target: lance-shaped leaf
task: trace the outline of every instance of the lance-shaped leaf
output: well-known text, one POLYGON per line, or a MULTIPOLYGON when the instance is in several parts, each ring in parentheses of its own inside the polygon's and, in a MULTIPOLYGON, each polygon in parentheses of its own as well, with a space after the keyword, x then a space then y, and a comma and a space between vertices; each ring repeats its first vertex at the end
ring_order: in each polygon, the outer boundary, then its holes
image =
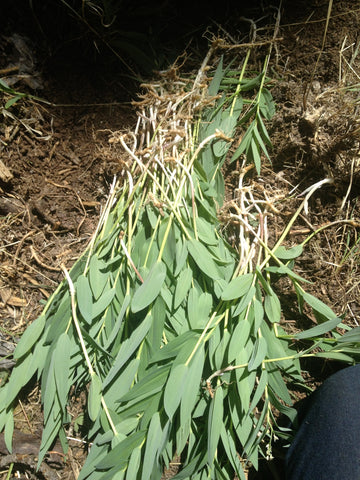
POLYGON ((14 358, 18 359, 28 352, 39 339, 40 336, 44 329, 45 325, 46 317, 45 315, 41 315, 26 329, 21 338, 15 349, 14 354, 14 358))
POLYGON ((251 286, 254 276, 253 274, 246 274, 235 278, 230 281, 228 285, 224 289, 221 296, 222 300, 228 301, 230 300, 237 299, 241 297, 247 293, 251 286))
POLYGON ((220 385, 215 389, 215 394, 211 401, 210 410, 208 420, 208 462, 211 467, 213 465, 216 453, 223 424, 223 411, 224 407, 223 402, 223 391, 220 385))
POLYGON ((212 279, 221 279, 221 274, 219 268, 210 252, 200 241, 194 240, 189 241, 187 245, 190 254, 200 270, 212 279))
POLYGON ((264 337, 258 337, 255 342, 254 349, 251 357, 249 362, 248 369, 250 371, 254 370, 261 364, 265 357, 267 353, 267 345, 266 341, 264 337))
POLYGON ((97 417, 100 410, 102 393, 102 383, 100 379, 96 373, 92 375, 91 380, 88 398, 88 410, 89 416, 92 421, 95 421, 97 417))
POLYGON ((143 284, 137 289, 133 297, 131 304, 131 309, 133 313, 135 313, 142 310, 151 304, 156 298, 159 294, 165 279, 166 275, 166 267, 163 263, 158 261, 154 264, 149 273, 143 284))
POLYGON ((149 480, 152 474, 154 465, 157 460, 157 455, 159 447, 159 440, 162 435, 162 431, 159 412, 155 412, 151 420, 147 435, 145 453, 143 463, 142 471, 141 480, 149 480))
POLYGON ((168 380, 166 384, 164 395, 164 404, 165 412, 171 420, 173 416, 179 405, 183 395, 187 381, 188 369, 187 365, 183 364, 179 364, 174 366, 171 370, 168 380))
POLYGON ((340 323, 341 323, 341 318, 336 317, 323 323, 312 328, 299 333, 294 336, 295 338, 300 339, 304 339, 313 337, 317 337, 332 330, 334 328, 340 323))
POLYGON ((175 291, 174 300, 174 307, 175 309, 179 306, 186 296, 190 288, 193 276, 191 268, 187 268, 182 271, 181 272, 177 280, 175 291))

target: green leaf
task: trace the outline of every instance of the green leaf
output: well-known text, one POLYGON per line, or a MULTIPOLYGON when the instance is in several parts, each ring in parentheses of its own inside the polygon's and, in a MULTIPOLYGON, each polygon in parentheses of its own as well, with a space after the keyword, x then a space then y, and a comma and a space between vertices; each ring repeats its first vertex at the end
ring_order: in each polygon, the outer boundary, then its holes
POLYGON ((138 473, 140 469, 141 454, 142 450, 141 447, 136 447, 131 454, 126 472, 126 480, 132 480, 136 478, 138 473))
POLYGON ((263 121, 260 114, 257 117, 257 122, 260 129, 260 132, 261 136, 264 140, 267 145, 272 146, 271 140, 268 134, 267 130, 263 121))
POLYGON ((265 88, 263 88, 261 92, 260 98, 259 100, 261 113, 267 120, 271 120, 271 119, 275 113, 275 104, 273 100, 273 98, 270 92, 270 91, 265 88))
POLYGON ((278 368, 278 366, 270 364, 267 364, 268 378, 269 385, 275 394, 284 401, 287 405, 292 405, 292 400, 285 382, 278 368))
POLYGON ((101 460, 96 464, 96 468, 102 470, 106 470, 116 466, 120 467, 121 464, 125 463, 130 456, 134 449, 138 448, 141 445, 145 438, 146 432, 144 431, 137 431, 123 440, 117 445, 101 460))
POLYGON ((201 452, 195 456, 191 460, 185 467, 181 469, 182 470, 171 479, 173 480, 195 480, 195 479, 194 475, 201 469, 206 462, 206 454, 203 453, 205 452, 201 452))
POLYGON ((251 371, 255 370, 262 362, 264 360, 267 353, 267 345, 266 341, 264 337, 258 337, 255 342, 254 348, 253 352, 249 361, 248 370, 251 371))
MULTIPOLYGON (((237 121, 237 118, 234 116, 227 116, 222 121, 219 128, 227 137, 231 138, 234 133, 237 121)), ((231 143, 225 140, 219 139, 213 143, 213 152, 216 157, 221 157, 226 154, 230 147, 231 143)))
POLYGON ((209 245, 217 245, 218 243, 218 239, 216 235, 216 230, 213 224, 201 217, 200 217, 196 219, 197 232, 199 238, 204 244, 209 245))
POLYGON ((102 391, 102 383, 100 379, 96 373, 94 373, 91 378, 91 382, 88 397, 88 413, 91 420, 95 421, 99 413, 101 405, 102 391))
POLYGON ((142 470, 141 480, 149 480, 151 476, 156 459, 159 446, 159 438, 161 438, 162 432, 159 412, 156 412, 152 417, 148 431, 146 442, 146 446, 142 470))
POLYGON ((124 402, 139 398, 143 395, 150 396, 164 388, 166 380, 169 374, 170 366, 165 364, 164 366, 158 367, 153 368, 150 372, 137 383, 133 386, 129 392, 123 396, 121 396, 118 402, 124 402))
POLYGON ((341 318, 336 317, 334 318, 314 327, 310 329, 301 332, 295 335, 294 334, 294 338, 299 339, 297 340, 315 337, 317 337, 332 330, 334 328, 341 322, 341 318))
POLYGON ((210 408, 208 420, 208 463, 210 466, 213 465, 216 453, 223 424, 223 411, 224 407, 223 402, 223 391, 220 385, 215 389, 214 399, 212 397, 210 408))
POLYGON ((156 298, 160 292, 166 276, 166 266, 161 262, 156 262, 151 269, 147 277, 142 285, 136 290, 131 303, 131 309, 133 313, 135 313, 142 310, 151 304, 156 298))
POLYGON ((165 387, 164 398, 164 408, 166 413, 171 420, 180 403, 184 392, 187 381, 188 371, 187 365, 183 364, 177 364, 171 369, 170 374, 165 387))
POLYGON ((190 326, 193 330, 200 329, 204 328, 204 327, 208 321, 212 306, 212 296, 208 293, 202 293, 199 297, 197 292, 194 288, 189 292, 188 303, 188 319, 190 326))
POLYGON ((320 300, 310 294, 306 292, 303 292, 302 297, 303 295, 303 300, 311 306, 311 307, 329 320, 334 319, 335 315, 331 309, 330 307, 329 307, 320 300))
POLYGON ((230 431, 230 430, 226 428, 224 423, 221 430, 221 439, 228 458, 237 476, 242 480, 246 480, 245 476, 239 457, 235 443, 230 431))
POLYGON ((275 250, 274 255, 278 258, 284 260, 290 260, 294 259, 298 257, 302 254, 303 249, 302 245, 297 245, 288 249, 286 247, 282 246, 279 247, 275 250))
POLYGON ((69 372, 70 364, 71 346, 71 342, 69 337, 67 333, 62 333, 59 338, 56 345, 54 353, 54 373, 56 386, 59 399, 59 402, 65 412, 66 405, 69 389, 69 372))
POLYGON ((253 130, 254 127, 251 124, 250 126, 245 133, 238 148, 237 149, 234 153, 231 159, 231 163, 238 159, 242 153, 243 154, 246 151, 248 151, 250 144, 252 140, 253 130))
POLYGON ((99 316, 110 304, 116 292, 115 288, 110 288, 106 290, 102 290, 103 293, 97 301, 93 298, 93 293, 91 288, 89 282, 88 278, 83 275, 80 275, 76 283, 76 298, 77 302, 80 312, 84 319, 87 323, 91 324, 95 318, 99 316))
POLYGON ((248 340, 250 332, 250 323, 245 319, 239 321, 231 335, 231 339, 229 344, 228 355, 228 363, 232 363, 238 355, 239 351, 243 349, 248 340))
POLYGON ((176 255, 175 261, 176 265, 176 268, 174 273, 175 277, 180 273, 184 266, 187 259, 188 255, 187 245, 186 242, 183 243, 180 241, 177 242, 176 255))
POLYGON ((181 272, 177 280, 175 291, 174 300, 174 308, 177 309, 177 308, 181 303, 184 299, 190 288, 193 276, 192 274, 192 270, 189 268, 184 269, 186 270, 181 271, 181 272))
POLYGON ((248 308, 249 305, 254 301, 254 297, 256 293, 256 288, 255 286, 251 286, 247 293, 242 297, 240 301, 236 306, 235 311, 234 309, 233 316, 235 317, 242 314, 243 311, 248 308))
POLYGON ((193 259, 201 271, 209 277, 214 280, 221 279, 221 274, 218 266, 215 262, 212 256, 209 251, 202 243, 198 241, 193 239, 188 242, 188 250, 193 259))
POLYGON ((280 275, 288 275, 291 279, 299 282, 306 283, 310 284, 311 282, 310 281, 305 279, 294 272, 287 266, 286 265, 282 265, 280 266, 274 266, 266 267, 265 269, 266 271, 280 275))
POLYGON ((258 130, 257 126, 255 126, 254 130, 254 134, 258 145, 260 146, 261 150, 270 161, 270 158, 267 149, 263 140, 258 130))
POLYGON ((333 360, 340 361, 353 364, 355 363, 353 358, 345 354, 340 352, 335 352, 329 351, 327 352, 316 352, 315 356, 333 360))
POLYGON ((131 298, 130 295, 126 295, 123 300, 122 303, 120 311, 115 319, 114 318, 115 322, 114 324, 111 332, 106 341, 104 345, 104 349, 107 350, 116 339, 119 335, 119 331, 121 326, 127 309, 130 303, 131 298))
POLYGON ((105 309, 109 306, 113 299, 115 295, 116 291, 114 288, 112 288, 108 290, 105 290, 99 299, 92 307, 92 313, 93 319, 94 319, 104 312, 105 309))
POLYGON ((116 376, 124 365, 127 362, 143 340, 150 328, 153 320, 151 314, 148 314, 140 325, 134 330, 129 339, 126 339, 122 344, 110 371, 104 381, 104 387, 108 385, 116 376))
POLYGON ((265 297, 264 305, 266 314, 268 318, 271 323, 280 323, 281 315, 281 307, 280 302, 277 296, 273 293, 271 294, 266 294, 265 297))
POLYGON ((187 380, 184 387, 183 395, 181 400, 180 413, 181 422, 185 423, 191 418, 192 412, 202 390, 201 387, 201 381, 203 372, 205 357, 204 351, 203 347, 200 347, 192 359, 188 367, 188 371, 187 380))
POLYGON ((199 333, 192 330, 188 330, 180 335, 174 338, 160 349, 150 360, 150 363, 160 362, 169 358, 176 357, 180 351, 187 350, 195 345, 199 337, 199 333))
POLYGON ((252 399, 251 404, 248 410, 248 414, 254 410, 258 403, 261 399, 266 388, 268 384, 268 374, 266 370, 264 369, 261 374, 261 376, 252 399))
POLYGON ((13 355, 14 359, 18 359, 30 351, 30 350, 39 339, 41 334, 44 330, 46 319, 46 315, 42 314, 26 329, 17 345, 13 355))
POLYGON ((208 88, 208 93, 210 96, 214 96, 218 94, 219 88, 224 75, 223 68, 223 57, 221 57, 215 73, 213 78, 208 88))
POLYGON ((17 102, 18 102, 19 99, 24 98, 25 95, 23 94, 18 94, 8 100, 5 105, 5 109, 7 110, 8 109, 17 102))
POLYGON ((360 342, 360 327, 355 327, 350 330, 337 339, 337 341, 342 343, 343 342, 356 343, 360 342))
POLYGON ((14 420, 12 411, 9 411, 8 413, 4 431, 4 439, 6 447, 10 453, 11 455, 12 451, 12 443, 14 428, 14 420))
POLYGON ((90 324, 93 319, 93 305, 94 301, 93 299, 93 295, 88 279, 85 275, 80 275, 77 280, 76 285, 76 294, 78 307, 81 314, 85 321, 90 324))
POLYGON ((103 383, 103 395, 107 404, 109 408, 116 409, 116 403, 120 396, 123 395, 129 391, 133 384, 139 367, 140 359, 136 358, 127 363, 126 367, 124 369, 120 374, 116 375, 115 379, 109 387, 108 378, 106 377, 103 383))
POLYGON ((254 278, 254 275, 249 273, 249 274, 242 275, 231 280, 229 284, 225 288, 222 293, 221 298, 226 301, 237 299, 241 297, 247 293, 250 288, 254 278))
POLYGON ((246 153, 247 153, 248 159, 249 160, 255 164, 256 170, 258 174, 259 175, 260 175, 261 169, 261 159, 258 145, 255 138, 252 138, 248 149, 246 153))
POLYGON ((110 264, 109 260, 100 260, 96 254, 92 254, 89 266, 89 271, 88 276, 91 289, 94 295, 96 301, 100 296, 104 290, 104 289, 109 277, 109 272, 105 271, 109 266, 110 264))

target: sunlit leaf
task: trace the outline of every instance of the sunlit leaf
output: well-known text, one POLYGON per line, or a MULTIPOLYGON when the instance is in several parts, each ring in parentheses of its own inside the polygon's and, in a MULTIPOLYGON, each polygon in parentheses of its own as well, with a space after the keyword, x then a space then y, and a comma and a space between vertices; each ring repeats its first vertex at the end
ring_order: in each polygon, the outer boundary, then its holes
POLYGON ((10 453, 11 455, 12 451, 12 444, 14 428, 14 420, 12 411, 11 410, 8 414, 7 419, 5 424, 4 435, 4 439, 6 447, 10 453))
POLYGON ((119 397, 119 402, 125 402, 142 396, 143 395, 150 396, 164 388, 166 380, 169 374, 170 366, 165 364, 164 366, 155 368, 137 383, 131 389, 128 393, 123 396, 119 397))
POLYGON ((200 216, 196 221, 197 228, 197 232, 200 240, 206 245, 217 245, 218 241, 218 238, 216 237, 214 224, 210 223, 200 216))
POLYGON ((223 57, 220 57, 220 61, 219 62, 215 73, 212 79, 208 88, 208 93, 210 96, 214 96, 218 93, 221 81, 222 80, 224 75, 223 70, 223 57))
POLYGON ((88 398, 88 411, 90 419, 94 421, 97 417, 100 410, 101 403, 102 389, 102 383, 100 379, 97 374, 92 374, 88 398))
POLYGON ((184 299, 188 292, 190 288, 193 276, 192 271, 190 268, 185 268, 180 274, 177 280, 175 291, 174 300, 174 308, 176 309, 184 299))
POLYGON ((200 242, 196 240, 192 240, 188 242, 188 250, 193 259, 203 273, 204 273, 212 279, 217 279, 221 278, 221 274, 219 268, 215 262, 212 256, 209 252, 207 248, 200 242))
POLYGON ((140 447, 136 447, 131 454, 126 472, 126 480, 131 480, 135 479, 140 469, 141 455, 142 451, 140 447))
POLYGON ((110 267, 110 262, 106 262, 98 257, 95 253, 91 258, 89 266, 89 282, 93 293, 96 300, 100 297, 104 289, 109 277, 109 273, 105 270, 110 267))
POLYGON ((156 262, 151 269, 147 277, 144 282, 136 291, 132 299, 131 306, 132 311, 135 313, 142 310, 152 303, 156 298, 159 294, 165 279, 166 273, 166 269, 165 265, 161 262, 156 262))
POLYGON ((171 369, 169 377, 167 381, 164 393, 164 409, 170 420, 171 419, 179 405, 183 395, 187 381, 188 369, 187 365, 183 364, 178 364, 180 365, 176 365, 171 369))
POLYGON ((129 339, 125 340, 122 344, 113 364, 104 382, 104 388, 115 377, 124 365, 130 358, 142 341, 149 330, 152 323, 152 319, 151 314, 148 314, 140 325, 134 330, 129 339))
POLYGON ((256 140, 255 137, 251 139, 249 146, 246 153, 247 153, 248 159, 249 161, 254 163, 257 171, 258 175, 260 175, 261 169, 261 159, 258 145, 256 140))
POLYGON ((26 329, 17 345, 13 355, 15 359, 19 359, 28 352, 39 339, 40 336, 44 329, 46 319, 45 315, 40 315, 36 320, 32 322, 30 326, 26 329))
POLYGON ((275 251, 274 254, 277 258, 284 260, 289 260, 294 259, 301 255, 303 250, 303 249, 302 245, 296 245, 296 246, 289 248, 287 248, 283 246, 278 247, 275 251))
POLYGON ((87 277, 83 275, 80 275, 76 283, 77 301, 78 307, 82 316, 87 323, 91 323, 93 319, 93 294, 87 277))
POLYGON ((212 306, 212 296, 207 293, 203 293, 199 296, 195 289, 191 289, 189 294, 188 303, 188 320, 191 328, 195 330, 196 329, 202 329, 208 321, 210 313, 212 306))
POLYGON ((318 352, 316 353, 316 357, 320 357, 325 358, 330 360, 334 360, 348 363, 353 364, 355 363, 353 358, 348 355, 345 354, 340 352, 334 352, 331 351, 327 352, 318 352))
POLYGON ((259 146, 261 150, 270 161, 270 158, 267 149, 263 140, 258 130, 257 126, 255 126, 254 131, 254 133, 257 143, 259 146))
POLYGON ((248 367, 249 371, 255 370, 262 362, 264 360, 267 353, 267 345, 266 340, 262 337, 258 337, 255 342, 253 353, 249 361, 249 363, 248 367))
POLYGON ((169 358, 176 357, 181 350, 187 350, 196 344, 199 337, 199 333, 191 330, 188 330, 181 335, 176 337, 169 342, 156 352, 154 356, 150 359, 150 363, 160 362, 169 358))
POLYGON ((281 307, 279 299, 274 293, 270 294, 265 295, 264 306, 267 317, 271 323, 280 323, 281 315, 281 307))
POLYGON ((235 278, 231 281, 223 291, 221 297, 222 299, 227 301, 230 300, 237 299, 245 295, 250 288, 254 278, 254 274, 246 274, 235 278))
POLYGON ((197 400, 201 392, 201 381, 203 372, 205 357, 204 353, 204 349, 200 347, 195 354, 190 363, 188 367, 188 372, 185 384, 181 401, 180 411, 180 415, 181 421, 185 422, 190 419, 197 400))
POLYGON ((217 449, 223 423, 223 410, 224 406, 223 401, 223 391, 220 385, 215 389, 215 394, 211 401, 210 410, 208 420, 208 461, 209 465, 213 464, 217 449))
POLYGON ((146 432, 142 431, 138 431, 131 435, 127 437, 122 441, 114 448, 101 460, 97 463, 96 467, 101 470, 106 470, 118 465, 122 462, 126 461, 130 456, 134 449, 140 446, 145 438, 146 432))
POLYGON ((232 162, 236 160, 240 157, 240 155, 247 151, 249 147, 252 140, 253 131, 253 126, 251 125, 246 131, 241 141, 239 146, 232 156, 231 161, 232 162))
POLYGON ((150 479, 153 471, 153 467, 157 460, 157 454, 159 447, 159 438, 161 437, 162 431, 159 412, 156 412, 152 418, 148 429, 144 459, 142 463, 142 471, 141 480, 146 480, 150 479))
POLYGON ((238 355, 240 350, 242 350, 248 340, 250 331, 250 323, 246 319, 239 321, 239 322, 232 333, 228 351, 228 363, 232 363, 238 355))
POLYGON ((306 292, 304 292, 302 296, 304 301, 309 304, 312 308, 318 312, 326 318, 330 320, 334 319, 335 315, 331 309, 330 307, 329 307, 320 300, 315 297, 312 295, 306 292))
POLYGON ((60 405, 62 405, 65 411, 65 407, 70 385, 69 384, 69 372, 70 362, 71 342, 69 337, 67 333, 63 333, 59 338, 54 352, 54 369, 55 381, 59 398, 60 405), (64 355, 64 352, 67 352, 67 355, 64 355))
POLYGON ((340 323, 341 323, 341 318, 336 317, 334 318, 314 327, 310 329, 301 332, 294 335, 295 338, 300 339, 304 339, 313 337, 317 337, 332 330, 334 328, 340 323))

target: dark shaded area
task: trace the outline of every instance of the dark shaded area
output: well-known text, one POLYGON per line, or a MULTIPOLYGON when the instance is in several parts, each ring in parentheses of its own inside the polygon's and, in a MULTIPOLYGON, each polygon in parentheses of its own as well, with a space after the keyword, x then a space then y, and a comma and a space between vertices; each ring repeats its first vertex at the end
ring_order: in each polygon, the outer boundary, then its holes
POLYGON ((275 8, 268 2, 241 2, 226 0, 222 2, 199 2, 166 0, 158 2, 120 0, 116 1, 106 0, 92 2, 52 0, 45 2, 38 0, 19 0, 15 2, 11 0, 3 0, 0 7, 0 30, 5 35, 16 33, 27 35, 34 43, 35 48, 41 49, 46 63, 53 65, 57 63, 83 67, 95 64, 102 68, 115 70, 122 69, 129 74, 129 68, 135 73, 148 74, 153 70, 166 68, 188 46, 194 55, 202 56, 202 52, 207 49, 210 35, 203 36, 208 26, 214 34, 221 30, 219 26, 239 40, 246 40, 249 30, 249 23, 242 17, 267 20, 274 15, 275 8))

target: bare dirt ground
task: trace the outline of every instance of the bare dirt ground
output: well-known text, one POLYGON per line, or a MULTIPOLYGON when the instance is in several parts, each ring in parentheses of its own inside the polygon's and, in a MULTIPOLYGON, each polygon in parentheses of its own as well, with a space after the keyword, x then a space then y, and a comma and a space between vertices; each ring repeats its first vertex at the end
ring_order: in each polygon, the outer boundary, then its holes
MULTIPOLYGON (((108 141, 111 131, 133 129, 137 115, 129 101, 131 97, 121 78, 115 78, 108 73, 87 71, 81 66, 59 64, 39 70, 43 59, 35 58, 32 43, 21 46, 21 41, 9 33, 0 38, 0 78, 16 81, 13 88, 35 94, 53 104, 30 100, 20 100, 7 110, 2 109, 0 128, 0 338, 10 346, 31 321, 37 317, 48 297, 62 279, 61 264, 69 268, 85 248, 95 229, 113 177, 119 171, 120 162, 108 141), (23 75, 15 68, 25 61, 34 60, 33 70, 23 75)), ((359 47, 360 8, 356 0, 334 2, 325 38, 328 2, 300 2, 283 8, 276 42, 273 49, 268 74, 272 81, 272 93, 277 105, 277 112, 269 128, 273 143, 272 164, 265 164, 261 177, 251 179, 257 183, 259 195, 266 191, 274 201, 274 209, 271 220, 274 238, 279 236, 301 202, 298 195, 310 186, 326 178, 333 179, 314 194, 309 203, 308 214, 303 213, 292 227, 288 241, 292 245, 299 244, 317 232, 306 244, 295 271, 313 282, 309 290, 330 306, 352 326, 360 322, 359 292, 360 161, 359 152, 360 127, 358 119, 360 66, 359 47)), ((17 412, 17 428, 22 431, 15 438, 14 455, 9 455, 0 439, 0 476, 5 479, 11 462, 34 478, 76 478, 87 450, 72 444, 69 460, 65 465, 58 453, 51 454, 44 470, 34 475, 34 458, 41 433, 41 416, 36 388, 29 395, 25 406, 17 412)), ((273 36, 275 11, 267 9, 263 20, 260 12, 256 12, 256 41, 260 42, 273 36)), ((324 372, 324 365, 313 366, 309 383, 316 384, 337 367, 332 365, 324 372)), ((244 25, 244 21, 229 19, 220 33, 233 36, 244 25)), ((252 54, 252 68, 261 70, 266 47, 256 47, 252 54)), ((226 173, 229 196, 234 195, 237 175, 233 167, 228 167, 226 173)), ((277 287, 287 299, 291 310, 292 294, 284 284, 277 287)), ((274 471, 266 477, 254 473, 252 478, 277 478, 274 471)), ((2 106, 11 96, 3 94, 2 106)), ((294 322, 289 328, 297 328, 294 312, 294 322)), ((316 320, 309 317, 307 326, 316 320)))

